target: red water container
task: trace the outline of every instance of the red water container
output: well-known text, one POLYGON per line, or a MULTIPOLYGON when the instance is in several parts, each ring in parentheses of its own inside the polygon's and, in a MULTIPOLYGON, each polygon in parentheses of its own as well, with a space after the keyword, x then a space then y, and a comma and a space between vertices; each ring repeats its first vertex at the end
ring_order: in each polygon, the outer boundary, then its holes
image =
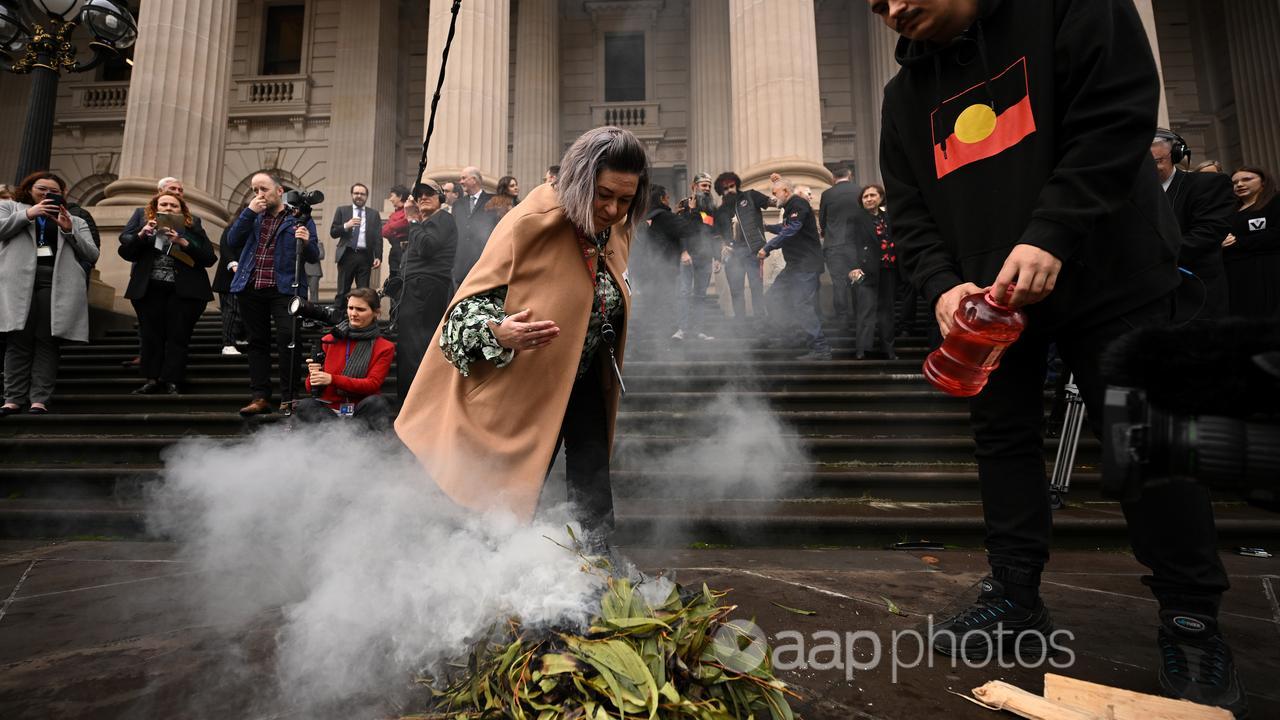
POLYGON ((953 396, 970 397, 980 393, 1008 346, 1018 339, 1026 324, 1025 315, 1019 310, 999 303, 988 293, 975 293, 964 297, 954 315, 954 325, 941 346, 927 357, 923 369, 926 379, 937 388, 953 396))

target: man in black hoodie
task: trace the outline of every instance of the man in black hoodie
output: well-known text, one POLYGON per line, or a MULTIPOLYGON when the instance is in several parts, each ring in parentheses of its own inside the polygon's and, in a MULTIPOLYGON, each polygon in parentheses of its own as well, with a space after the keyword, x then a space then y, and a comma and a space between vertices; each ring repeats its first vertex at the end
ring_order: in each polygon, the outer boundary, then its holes
MULTIPOLYGON (((1156 176, 1149 148, 1156 125, 1159 83, 1153 57, 1133 0, 868 0, 871 10, 903 36, 896 50, 902 69, 885 89, 881 143, 882 173, 895 210, 895 239, 908 276, 930 302, 945 336, 962 297, 989 288, 996 301, 1026 308, 1028 326, 971 405, 991 571, 975 604, 937 627, 934 650, 972 658, 1009 649, 1038 653, 1053 625, 1038 592, 1040 574, 1048 558, 1052 522, 1043 452, 1043 388, 1048 343, 1055 340, 1083 392, 1091 420, 1100 419, 1105 387, 1096 357, 1110 341, 1134 327, 1166 324, 1170 320, 1180 233, 1156 176)), ((1183 483, 1145 492, 1141 500, 1122 503, 1136 558, 1153 571, 1144 580, 1160 603, 1161 685, 1169 694, 1242 712, 1247 704, 1228 648, 1217 628, 1217 610, 1228 580, 1217 552, 1212 508, 1206 490, 1183 483)))

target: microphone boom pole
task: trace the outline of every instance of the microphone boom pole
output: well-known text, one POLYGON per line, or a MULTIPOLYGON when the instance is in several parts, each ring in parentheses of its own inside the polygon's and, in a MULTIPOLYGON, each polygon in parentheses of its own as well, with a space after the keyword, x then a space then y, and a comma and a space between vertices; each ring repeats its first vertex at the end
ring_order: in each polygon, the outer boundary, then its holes
POLYGON ((451 10, 451 17, 449 29, 443 50, 440 68, 436 85, 430 107, 430 112, 417 173, 409 187, 416 189, 421 180, 427 165, 429 143, 434 130, 435 121, 442 88, 444 82, 451 45, 455 35, 457 22, 462 0, 454 0, 451 10))

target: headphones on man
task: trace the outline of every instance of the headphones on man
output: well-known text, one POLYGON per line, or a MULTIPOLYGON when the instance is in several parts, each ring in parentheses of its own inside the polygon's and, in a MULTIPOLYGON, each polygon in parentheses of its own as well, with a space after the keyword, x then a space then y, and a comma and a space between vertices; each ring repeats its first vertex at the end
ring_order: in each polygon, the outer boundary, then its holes
POLYGON ((1174 165, 1178 165, 1185 161, 1190 161, 1192 154, 1191 148, 1181 136, 1174 132, 1164 128, 1158 128, 1155 134, 1156 138, 1168 141, 1171 146, 1171 161, 1174 165))

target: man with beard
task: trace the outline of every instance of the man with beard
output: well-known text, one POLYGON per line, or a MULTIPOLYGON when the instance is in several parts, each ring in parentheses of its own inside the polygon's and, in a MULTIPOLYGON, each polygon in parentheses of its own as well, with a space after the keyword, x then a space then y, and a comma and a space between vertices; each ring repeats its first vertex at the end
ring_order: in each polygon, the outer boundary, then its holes
POLYGON ((708 173, 697 173, 692 184, 693 195, 679 204, 677 214, 686 225, 681 259, 679 301, 679 326, 672 339, 680 342, 691 336, 706 341, 716 339, 704 332, 704 310, 706 293, 712 274, 720 271, 720 262, 712 249, 715 245, 714 236, 715 203, 712 197, 712 179, 708 173))
MULTIPOLYGON (((1141 17, 1132 0, 868 0, 871 10, 902 36, 895 54, 902 68, 885 88, 880 167, 894 208, 894 239, 905 269, 933 307, 944 337, 964 297, 986 291, 996 303, 1024 308, 1028 325, 970 404, 991 574, 980 582, 975 603, 932 628, 934 651, 962 658, 990 657, 1005 652, 1039 656, 1054 626, 1038 588, 1048 558, 1052 524, 1042 436, 1047 349, 1053 341, 1074 373, 1092 423, 1101 419, 1106 385, 1098 357, 1115 339, 1135 329, 1170 325, 1181 233, 1158 179, 1150 150, 1161 86, 1141 17)), ((1135 558, 1152 571, 1143 580, 1158 601, 1159 684, 1168 695, 1247 714, 1247 701, 1229 648, 1218 627, 1218 610, 1229 581, 1218 553, 1213 507, 1203 485, 1171 482, 1144 487, 1141 497, 1121 501, 1135 558)))
POLYGON ((752 314, 756 317, 766 316, 764 297, 762 264, 757 255, 765 245, 764 224, 762 210, 774 204, 772 198, 754 189, 741 190, 741 178, 733 172, 724 172, 715 180, 715 190, 721 197, 721 204, 715 214, 715 230, 722 243, 721 255, 725 264, 726 278, 731 295, 735 321, 746 323, 746 304, 747 286, 750 288, 752 314))
MULTIPOLYGON (((295 390, 302 377, 301 358, 292 356, 289 349, 292 327, 288 306, 294 294, 297 243, 302 243, 303 262, 318 262, 319 254, 314 239, 317 235, 314 223, 308 218, 304 223, 283 205, 283 187, 278 179, 266 173, 258 173, 251 178, 253 196, 248 205, 233 222, 227 234, 226 245, 229 252, 238 254, 238 265, 229 290, 237 296, 237 304, 249 337, 249 367, 252 401, 239 411, 243 417, 271 413, 271 323, 275 323, 276 346, 283 382, 283 409, 291 413, 295 390)), ((306 276, 296 279, 300 296, 306 285, 306 276)))

